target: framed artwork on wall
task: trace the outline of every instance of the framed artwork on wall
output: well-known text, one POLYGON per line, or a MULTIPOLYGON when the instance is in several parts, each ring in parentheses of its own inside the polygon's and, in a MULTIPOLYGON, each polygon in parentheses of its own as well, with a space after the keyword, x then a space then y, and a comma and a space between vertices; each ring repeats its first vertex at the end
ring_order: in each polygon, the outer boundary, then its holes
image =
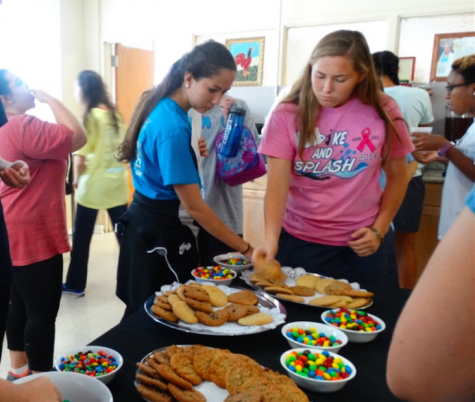
POLYGON ((415 57, 399 57, 399 71, 398 76, 400 83, 408 83, 414 80, 415 62, 415 57))
POLYGON ((262 86, 264 50, 265 39, 263 36, 258 38, 251 38, 229 39, 226 40, 226 46, 234 57, 237 67, 237 74, 233 86, 262 86))
POLYGON ((475 53, 475 32, 466 32, 462 33, 436 34, 434 39, 434 43, 431 68, 431 81, 435 80, 436 82, 446 81, 451 69, 451 64, 457 59, 475 53))

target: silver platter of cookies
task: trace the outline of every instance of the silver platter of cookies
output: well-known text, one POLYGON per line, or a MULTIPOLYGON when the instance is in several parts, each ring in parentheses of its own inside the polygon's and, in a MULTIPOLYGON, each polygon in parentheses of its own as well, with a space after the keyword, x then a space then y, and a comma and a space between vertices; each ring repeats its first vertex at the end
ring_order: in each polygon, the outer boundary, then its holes
POLYGON ((289 377, 262 366, 257 362, 246 355, 234 353, 224 349, 212 348, 198 345, 173 345, 155 350, 147 354, 140 362, 136 363, 137 368, 134 383, 139 394, 148 402, 163 401, 174 401, 221 402, 244 401, 248 402, 264 400, 264 394, 273 400, 308 402, 308 398, 289 377))
POLYGON ((144 305, 145 311, 155 321, 171 328, 186 332, 216 336, 233 336, 246 335, 268 331, 275 328, 279 325, 285 323, 286 309, 278 300, 266 293, 237 287, 209 284, 201 284, 189 280, 186 284, 175 283, 161 287, 160 291, 148 298, 144 305))
POLYGON ((345 307, 351 309, 364 309, 370 307, 373 303, 373 293, 361 288, 357 282, 350 283, 344 279, 335 279, 307 272, 302 268, 281 267, 281 272, 279 277, 270 277, 265 275, 265 271, 245 271, 241 273, 241 277, 250 287, 268 294, 276 298, 298 304, 304 304, 315 307, 324 309, 345 307))

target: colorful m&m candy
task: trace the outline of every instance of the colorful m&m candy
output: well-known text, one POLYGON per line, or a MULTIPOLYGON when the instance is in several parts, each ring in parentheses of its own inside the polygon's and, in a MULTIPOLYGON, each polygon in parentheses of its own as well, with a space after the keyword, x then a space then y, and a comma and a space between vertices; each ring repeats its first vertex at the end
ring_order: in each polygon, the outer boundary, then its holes
POLYGON ((74 355, 61 357, 61 363, 58 367, 60 371, 75 372, 87 375, 93 377, 99 377, 111 373, 117 368, 118 364, 115 357, 102 351, 95 353, 89 351, 84 353, 80 352, 74 355))
POLYGON ((330 310, 325 317, 326 322, 341 329, 344 329, 361 332, 372 332, 380 330, 382 328, 381 324, 376 321, 363 311, 357 310, 350 310, 345 308, 341 308, 337 310, 330 310))
POLYGON ((201 279, 222 280, 230 279, 234 278, 235 274, 228 268, 224 268, 219 266, 211 266, 209 267, 203 267, 197 268, 193 271, 193 275, 201 279))
POLYGON ((352 374, 353 370, 349 365, 345 365, 343 361, 340 357, 333 357, 326 351, 313 353, 309 350, 305 350, 302 352, 293 351, 286 355, 285 364, 289 370, 303 377, 311 378, 319 380, 330 381, 342 380, 347 378, 352 374))
POLYGON ((306 329, 294 327, 288 329, 285 335, 289 338, 304 345, 325 347, 329 347, 338 346, 342 344, 342 340, 336 339, 333 335, 327 336, 324 332, 319 333, 313 328, 306 329))
POLYGON ((220 261, 221 264, 226 265, 238 266, 250 264, 251 263, 247 260, 243 258, 238 257, 234 257, 232 258, 228 258, 221 260, 220 261))

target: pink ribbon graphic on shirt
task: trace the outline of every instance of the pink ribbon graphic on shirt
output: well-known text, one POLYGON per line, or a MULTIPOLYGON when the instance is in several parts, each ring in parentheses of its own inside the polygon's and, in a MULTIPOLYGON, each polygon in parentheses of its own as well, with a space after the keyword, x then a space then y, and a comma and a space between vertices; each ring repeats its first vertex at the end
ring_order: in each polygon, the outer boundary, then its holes
POLYGON ((369 128, 365 128, 362 132, 363 139, 357 148, 361 153, 366 145, 369 147, 369 148, 371 152, 374 152, 376 148, 369 138, 371 133, 370 129, 369 128))

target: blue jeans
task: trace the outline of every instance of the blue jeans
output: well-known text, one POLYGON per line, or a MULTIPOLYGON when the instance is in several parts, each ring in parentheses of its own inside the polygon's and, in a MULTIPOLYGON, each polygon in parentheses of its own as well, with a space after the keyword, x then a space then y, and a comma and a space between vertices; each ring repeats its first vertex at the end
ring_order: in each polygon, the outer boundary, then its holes
MULTIPOLYGON (((98 210, 85 207, 77 203, 77 208, 75 222, 75 229, 73 235, 73 242, 71 254, 71 259, 67 275, 66 286, 71 289, 82 290, 86 289, 87 277, 87 269, 89 254, 90 243, 92 238, 93 232, 98 210)), ((113 224, 114 225, 119 222, 120 217, 127 211, 127 205, 121 205, 107 210, 113 224)), ((116 232, 117 239, 120 245, 120 238, 116 232)))
POLYGON ((390 242, 385 240, 374 254, 366 257, 360 257, 348 246, 333 246, 314 243, 299 239, 282 229, 279 241, 279 248, 276 258, 283 266, 288 266, 293 268, 302 267, 308 272, 311 272, 337 279, 346 279, 351 282, 358 282, 362 288, 371 290, 371 284, 375 283, 380 284, 388 281, 388 243, 390 242))

